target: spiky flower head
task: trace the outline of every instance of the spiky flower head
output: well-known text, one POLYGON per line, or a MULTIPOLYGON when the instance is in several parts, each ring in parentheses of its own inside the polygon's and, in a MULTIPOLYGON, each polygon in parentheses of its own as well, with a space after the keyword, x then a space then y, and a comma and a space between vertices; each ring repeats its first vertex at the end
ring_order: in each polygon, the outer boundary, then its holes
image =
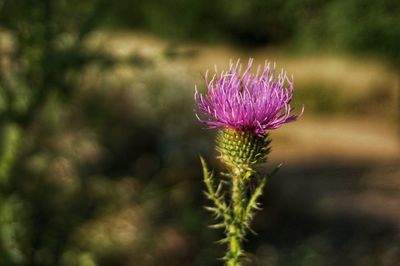
POLYGON ((292 109, 290 103, 292 99, 294 87, 293 79, 289 78, 283 69, 276 75, 276 63, 272 68, 270 63, 266 61, 263 67, 259 66, 255 74, 251 72, 253 59, 249 59, 247 67, 243 70, 239 59, 235 64, 231 61, 229 70, 218 73, 217 68, 210 80, 207 72, 205 78, 208 93, 204 95, 195 90, 195 101, 201 116, 196 113, 197 118, 210 128, 221 128, 217 136, 217 150, 220 154, 220 158, 234 173, 254 173, 258 165, 266 162, 269 150, 268 130, 279 128, 282 124, 296 120, 303 113, 303 109, 299 115, 291 115, 292 109))
POLYGON ((291 115, 292 109, 290 105, 294 88, 293 78, 289 78, 283 68, 277 76, 275 63, 272 68, 270 62, 266 61, 263 67, 259 65, 255 74, 251 72, 253 59, 249 59, 247 68, 243 69, 239 59, 235 64, 231 60, 229 70, 218 73, 217 68, 209 80, 207 71, 205 78, 207 89, 207 94, 203 95, 196 90, 195 95, 195 101, 200 113, 204 113, 205 119, 198 115, 198 119, 210 128, 229 128, 240 131, 252 132, 258 136, 262 136, 266 134, 267 130, 279 128, 282 124, 296 120, 301 115, 291 115))

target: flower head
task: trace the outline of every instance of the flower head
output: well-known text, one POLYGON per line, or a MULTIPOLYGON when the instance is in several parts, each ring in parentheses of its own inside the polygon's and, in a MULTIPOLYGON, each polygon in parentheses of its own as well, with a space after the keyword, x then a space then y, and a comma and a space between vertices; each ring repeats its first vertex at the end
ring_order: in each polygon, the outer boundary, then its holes
POLYGON ((255 74, 251 73, 253 59, 250 59, 246 69, 242 72, 242 66, 239 59, 235 64, 231 61, 229 71, 218 73, 216 68, 214 74, 209 81, 207 72, 205 78, 207 88, 207 92, 204 96, 196 90, 195 95, 195 101, 198 108, 205 116, 203 119, 196 114, 199 120, 210 128, 230 128, 235 130, 251 132, 257 135, 262 136, 266 134, 267 130, 279 128, 282 124, 294 121, 302 115, 303 109, 299 115, 291 115, 292 109, 290 105, 294 88, 293 78, 289 79, 283 69, 276 77, 276 64, 272 68, 270 63, 266 61, 264 67, 259 66, 255 74))

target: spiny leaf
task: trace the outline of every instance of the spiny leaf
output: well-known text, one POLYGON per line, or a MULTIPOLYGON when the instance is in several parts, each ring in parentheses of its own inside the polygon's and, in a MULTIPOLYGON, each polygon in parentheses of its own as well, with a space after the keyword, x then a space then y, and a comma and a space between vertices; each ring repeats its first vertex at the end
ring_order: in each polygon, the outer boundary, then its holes
POLYGON ((249 230, 250 228, 250 221, 253 219, 255 210, 261 210, 259 202, 258 204, 258 199, 262 194, 265 186, 269 178, 270 178, 278 171, 282 164, 279 164, 278 166, 274 168, 274 170, 270 173, 261 178, 261 180, 254 191, 250 198, 248 202, 245 211, 243 224, 244 223, 249 230))
POLYGON ((247 204, 247 206, 245 212, 245 217, 246 217, 245 221, 246 221, 252 218, 253 214, 252 213, 253 210, 259 209, 259 207, 257 203, 258 198, 262 195, 263 191, 264 188, 267 181, 267 176, 264 176, 261 181, 256 188, 250 198, 247 204))
POLYGON ((212 178, 213 178, 213 174, 208 170, 206 163, 202 157, 200 157, 201 163, 202 163, 203 171, 204 182, 208 191, 204 192, 207 198, 212 201, 215 207, 209 207, 211 206, 204 207, 208 210, 214 214, 215 218, 222 218, 224 224, 229 224, 230 219, 231 221, 230 210, 225 202, 224 195, 222 192, 223 186, 222 182, 220 182, 216 190, 215 189, 212 178))

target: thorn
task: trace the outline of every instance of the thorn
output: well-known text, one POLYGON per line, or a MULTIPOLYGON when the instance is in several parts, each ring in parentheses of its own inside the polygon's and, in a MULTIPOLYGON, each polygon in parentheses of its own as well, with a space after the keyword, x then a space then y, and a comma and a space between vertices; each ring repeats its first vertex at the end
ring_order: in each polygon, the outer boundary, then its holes
POLYGON ((220 194, 220 193, 222 189, 222 182, 220 182, 217 188, 215 193, 216 195, 220 194))
POLYGON ((217 223, 219 224, 209 225, 209 228, 216 229, 225 228, 225 224, 221 223, 217 223))
POLYGON ((220 244, 224 244, 228 242, 230 240, 227 238, 223 238, 223 239, 215 241, 215 243, 220 244))

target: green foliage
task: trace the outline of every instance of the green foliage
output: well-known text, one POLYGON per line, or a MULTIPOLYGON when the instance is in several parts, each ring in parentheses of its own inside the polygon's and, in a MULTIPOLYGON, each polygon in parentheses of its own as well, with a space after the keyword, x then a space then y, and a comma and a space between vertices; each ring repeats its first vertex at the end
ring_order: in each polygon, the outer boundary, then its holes
POLYGON ((343 50, 358 53, 364 51, 384 55, 393 62, 400 60, 400 54, 397 48, 397 44, 400 37, 400 25, 398 17, 400 10, 400 5, 398 1, 391 0, 377 1, 366 1, 358 0, 354 1, 338 0, 333 1, 312 1, 308 4, 302 5, 297 12, 298 24, 298 28, 295 34, 295 44, 301 48, 316 50, 322 48, 333 50, 343 50))
POLYGON ((232 1, 220 0, 215 1, 211 4, 206 1, 196 1, 192 0, 188 1, 174 0, 162 1, 158 0, 140 1, 136 1, 133 7, 131 1, 123 0, 116 3, 113 7, 114 14, 111 18, 111 23, 115 25, 128 27, 141 28, 161 35, 165 37, 180 38, 193 38, 205 40, 226 39, 231 39, 237 42, 247 44, 255 43, 284 41, 288 40, 293 29, 292 10, 294 6, 281 1, 260 1, 254 0, 250 1, 236 0, 232 1))
POLYGON ((3 127, 3 131, 1 135, 1 145, 2 149, 0 151, 0 186, 8 183, 8 180, 12 166, 18 155, 18 149, 19 151, 22 136, 21 135, 22 132, 18 126, 14 124, 8 124, 3 127))
MULTIPOLYGON (((14 188, 21 178, 21 172, 17 173, 28 153, 36 149, 28 145, 29 133, 32 127, 38 125, 42 112, 55 96, 60 96, 65 101, 69 100, 79 78, 78 71, 86 66, 94 58, 84 50, 84 42, 88 34, 95 28, 105 9, 105 1, 81 1, 45 0, 35 0, 11 1, 5 0, 0 3, 0 24, 2 28, 1 37, 9 46, 1 47, 0 84, 0 128, 1 132, 0 167, 0 258, 0 265, 21 265, 25 264, 40 265, 55 265, 58 253, 62 252, 55 243, 50 247, 40 249, 41 232, 37 230, 39 221, 35 221, 35 217, 42 217, 39 213, 43 210, 38 202, 27 216, 21 215, 13 210, 20 206, 33 199, 28 197, 14 188), (18 204, 12 199, 18 199, 18 204), (26 235, 21 234, 25 229, 26 235), (48 252, 53 255, 47 257, 48 252)), ((41 189, 45 190, 47 186, 43 185, 41 189)), ((63 239, 62 232, 58 236, 63 239)))
POLYGON ((263 44, 286 45, 298 50, 318 50, 325 49, 358 52, 371 52, 383 55, 393 61, 399 60, 398 43, 400 36, 400 28, 398 20, 400 9, 399 1, 393 0, 376 1, 372 0, 367 1, 359 0, 354 1, 340 0, 329 1, 315 0, 292 0, 288 1, 270 0, 217 0, 212 2, 191 0, 187 1, 175 0, 159 1, 161 0, 137 1, 133 5, 131 1, 123 0, 115 3, 112 9, 111 24, 127 27, 140 28, 170 38, 191 38, 212 41, 218 39, 230 40, 240 44, 251 45, 263 44))
MULTIPOLYGON (((194 176, 196 151, 207 147, 196 134, 196 124, 191 112, 191 95, 189 78, 185 79, 185 70, 164 67, 164 58, 143 58, 133 64, 121 60, 106 69, 100 60, 88 61, 68 84, 73 91, 68 97, 57 90, 52 90, 44 104, 25 128, 16 122, 22 133, 22 140, 16 157, 10 165, 9 181, 1 196, 1 209, 2 213, 0 236, 1 249, 0 264, 6 266, 35 265, 45 266, 68 265, 184 265, 188 256, 193 259, 188 239, 182 232, 190 229, 194 236, 201 234, 204 219, 200 210, 192 208, 193 201, 198 201, 202 196, 192 192, 195 181, 185 177, 194 176), (121 66, 134 75, 122 78, 118 77, 121 66), (185 246, 167 246, 173 238, 185 246), (182 229, 177 232, 175 224, 180 224, 182 229), (165 256, 165 248, 169 249, 165 256)), ((216 251, 208 248, 212 235, 204 234, 199 240, 199 255, 210 259, 216 251)), ((84 45, 85 55, 90 53, 96 48, 88 47, 84 45)), ((204 259, 197 258, 197 265, 203 265, 204 259)), ((212 261, 206 265, 214 265, 212 261)))

